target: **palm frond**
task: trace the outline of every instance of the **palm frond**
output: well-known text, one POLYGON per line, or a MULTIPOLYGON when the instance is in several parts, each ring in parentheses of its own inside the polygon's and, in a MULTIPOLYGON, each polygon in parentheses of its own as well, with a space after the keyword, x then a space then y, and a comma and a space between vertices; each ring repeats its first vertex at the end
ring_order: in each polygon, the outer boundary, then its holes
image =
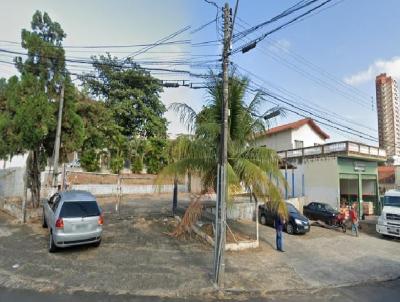
POLYGON ((197 115, 197 114, 193 108, 188 105, 184 103, 178 103, 174 102, 176 103, 172 103, 168 106, 168 110, 172 110, 178 114, 180 120, 187 128, 188 132, 193 132, 195 129, 195 123, 197 115))

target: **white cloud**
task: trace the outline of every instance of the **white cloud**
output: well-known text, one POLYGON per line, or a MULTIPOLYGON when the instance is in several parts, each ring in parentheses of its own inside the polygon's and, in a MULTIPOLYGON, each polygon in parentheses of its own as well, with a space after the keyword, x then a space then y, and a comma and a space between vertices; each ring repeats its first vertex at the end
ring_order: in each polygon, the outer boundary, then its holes
POLYGON ((397 79, 400 79, 400 57, 394 57, 389 60, 377 60, 366 69, 350 76, 344 78, 344 81, 348 84, 353 85, 357 85, 373 81, 378 74, 382 73, 386 73, 391 76, 397 79))

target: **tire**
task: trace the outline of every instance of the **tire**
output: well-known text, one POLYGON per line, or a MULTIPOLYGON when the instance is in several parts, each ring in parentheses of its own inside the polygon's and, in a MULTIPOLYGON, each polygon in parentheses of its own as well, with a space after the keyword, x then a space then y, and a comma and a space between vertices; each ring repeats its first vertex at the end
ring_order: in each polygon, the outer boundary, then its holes
POLYGON ((265 215, 261 215, 260 218, 260 222, 262 225, 266 225, 267 224, 267 220, 265 215))
POLYGON ((99 241, 94 243, 93 246, 95 247, 99 247, 101 244, 101 238, 99 241))
POLYGON ((57 250, 57 248, 54 242, 53 237, 51 232, 50 231, 49 238, 49 246, 48 251, 51 253, 55 253, 57 250))
POLYGON ((293 224, 289 222, 286 226, 286 232, 291 235, 295 234, 294 233, 294 228, 293 224))
POLYGON ((43 228, 47 228, 48 227, 45 217, 45 213, 43 208, 42 221, 42 226, 43 228))

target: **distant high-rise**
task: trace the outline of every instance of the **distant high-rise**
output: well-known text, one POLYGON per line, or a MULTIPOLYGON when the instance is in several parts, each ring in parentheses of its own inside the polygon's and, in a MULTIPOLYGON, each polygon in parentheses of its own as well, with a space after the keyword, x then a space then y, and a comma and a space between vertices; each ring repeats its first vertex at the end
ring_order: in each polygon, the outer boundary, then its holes
POLYGON ((396 156, 400 155, 400 110, 397 84, 395 80, 383 73, 376 77, 376 91, 377 109, 378 119, 379 141, 379 147, 386 149, 387 155, 390 156, 396 156))

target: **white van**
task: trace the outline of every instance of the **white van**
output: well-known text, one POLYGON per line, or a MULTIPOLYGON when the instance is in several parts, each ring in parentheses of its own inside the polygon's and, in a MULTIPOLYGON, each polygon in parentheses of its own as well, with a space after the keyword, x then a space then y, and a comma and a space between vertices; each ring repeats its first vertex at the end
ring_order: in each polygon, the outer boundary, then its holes
POLYGON ((383 200, 383 207, 381 216, 378 218, 378 222, 376 226, 376 229, 379 234, 396 237, 400 237, 400 190, 390 190, 385 193, 383 200))

